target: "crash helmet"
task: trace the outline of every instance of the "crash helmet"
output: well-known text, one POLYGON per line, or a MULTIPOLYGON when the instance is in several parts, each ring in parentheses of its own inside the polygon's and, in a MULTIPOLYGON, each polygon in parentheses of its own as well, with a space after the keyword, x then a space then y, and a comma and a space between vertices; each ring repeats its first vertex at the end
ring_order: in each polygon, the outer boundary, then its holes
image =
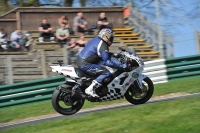
POLYGON ((98 36, 110 46, 112 45, 114 39, 114 35, 112 31, 113 30, 107 29, 109 28, 105 28, 100 31, 98 36))

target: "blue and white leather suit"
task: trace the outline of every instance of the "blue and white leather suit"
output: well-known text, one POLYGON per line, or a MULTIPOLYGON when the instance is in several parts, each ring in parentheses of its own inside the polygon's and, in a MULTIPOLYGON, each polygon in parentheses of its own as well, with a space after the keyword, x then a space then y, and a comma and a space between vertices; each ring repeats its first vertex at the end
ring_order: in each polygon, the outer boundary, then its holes
POLYGON ((111 60, 111 57, 109 53, 108 54, 109 50, 107 43, 102 40, 101 38, 97 37, 95 37, 89 42, 79 54, 77 60, 77 66, 83 71, 89 75, 94 76, 98 76, 96 79, 97 82, 102 83, 105 78, 110 77, 111 73, 112 72, 108 71, 105 67, 102 67, 102 62, 103 60, 103 65, 106 66, 114 68, 120 68, 121 64, 115 63, 115 62, 111 60))

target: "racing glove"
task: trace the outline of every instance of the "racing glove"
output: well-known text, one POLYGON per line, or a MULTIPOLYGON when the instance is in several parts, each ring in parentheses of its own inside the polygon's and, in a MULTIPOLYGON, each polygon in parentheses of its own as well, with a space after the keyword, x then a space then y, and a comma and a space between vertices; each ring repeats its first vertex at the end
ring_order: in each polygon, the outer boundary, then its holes
POLYGON ((127 67, 127 65, 125 64, 121 64, 120 66, 119 64, 119 69, 125 71, 126 71, 127 67))

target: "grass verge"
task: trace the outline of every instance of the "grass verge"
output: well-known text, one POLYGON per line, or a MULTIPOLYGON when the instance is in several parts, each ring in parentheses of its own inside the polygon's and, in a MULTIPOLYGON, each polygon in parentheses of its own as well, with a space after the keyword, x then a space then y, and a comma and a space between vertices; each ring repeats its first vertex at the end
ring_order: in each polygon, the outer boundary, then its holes
POLYGON ((58 131, 61 133, 94 133, 92 132, 99 133, 121 133, 125 132, 136 133, 199 133, 200 131, 199 124, 200 126, 200 113, 199 115, 200 106, 199 105, 200 97, 196 97, 194 98, 180 99, 172 101, 165 101, 161 102, 142 105, 120 109, 103 112, 95 113, 90 114, 85 116, 74 118, 70 118, 59 120, 42 123, 34 125, 23 126, 19 127, 15 127, 1 131, 1 133, 23 133, 27 132, 32 133, 54 133, 58 131))
MULTIPOLYGON (((51 101, 49 100, 47 101, 40 102, 36 103, 32 103, 23 105, 14 106, 6 108, 0 109, 0 123, 2 123, 25 118, 49 114, 56 113, 51 104, 51 101)), ((155 87, 154 96, 157 96, 171 93, 180 92, 191 93, 200 92, 200 83, 199 78, 190 78, 192 79, 188 79, 171 81, 167 83, 160 84, 156 84, 155 87)), ((124 102, 127 100, 123 99, 121 100, 111 101, 107 102, 97 103, 91 103, 86 101, 84 107, 82 108, 89 108, 101 105, 105 105, 110 104, 124 102)))

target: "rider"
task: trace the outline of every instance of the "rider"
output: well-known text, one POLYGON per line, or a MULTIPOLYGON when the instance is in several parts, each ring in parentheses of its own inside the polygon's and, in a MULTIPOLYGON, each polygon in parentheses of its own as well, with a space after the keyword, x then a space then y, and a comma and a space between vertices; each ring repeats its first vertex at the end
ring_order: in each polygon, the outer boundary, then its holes
POLYGON ((77 66, 83 71, 89 75, 94 76, 99 76, 95 79, 97 80, 93 80, 91 85, 85 90, 85 93, 94 97, 98 97, 94 90, 102 86, 102 83, 104 79, 109 77, 111 76, 111 72, 101 65, 100 63, 103 59, 103 65, 106 66, 118 69, 123 69, 123 70, 127 68, 126 64, 120 64, 122 63, 117 64, 117 63, 111 60, 111 56, 109 53, 109 48, 112 44, 114 39, 114 35, 111 29, 102 29, 97 37, 93 38, 84 48, 79 54, 77 60, 77 66))

